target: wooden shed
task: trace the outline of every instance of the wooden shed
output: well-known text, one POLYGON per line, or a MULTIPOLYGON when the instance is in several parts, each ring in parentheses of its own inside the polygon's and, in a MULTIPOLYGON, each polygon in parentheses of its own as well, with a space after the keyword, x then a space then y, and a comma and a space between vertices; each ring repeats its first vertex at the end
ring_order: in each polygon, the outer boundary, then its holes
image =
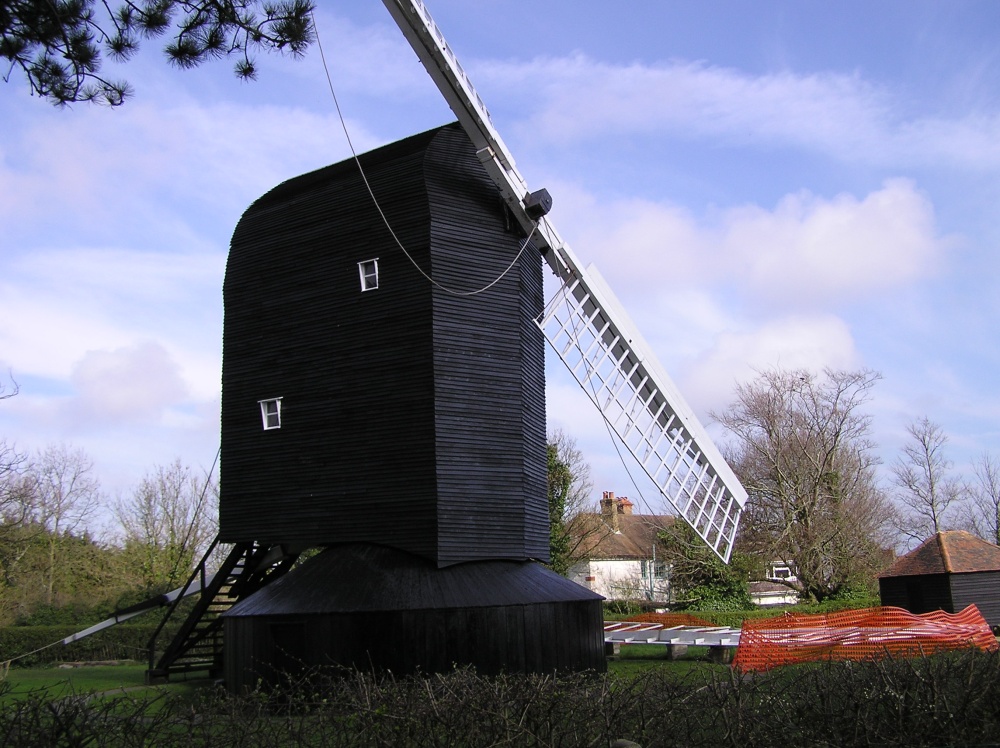
POLYGON ((916 614, 939 610, 951 613, 959 612, 971 604, 975 604, 991 628, 1000 626, 1000 548, 965 531, 946 531, 937 533, 912 551, 902 556, 879 578, 880 596, 883 605, 900 607, 916 614))
POLYGON ((225 669, 233 689, 292 666, 366 665, 401 673, 470 664, 489 672, 604 668, 601 597, 540 567, 549 557, 545 424, 544 339, 535 321, 543 306, 541 256, 509 213, 463 130, 452 124, 361 155, 364 177, 353 159, 290 180, 262 196, 245 212, 234 233, 225 279, 220 509, 220 539, 291 547, 326 546, 328 550, 236 605, 225 614, 225 669))

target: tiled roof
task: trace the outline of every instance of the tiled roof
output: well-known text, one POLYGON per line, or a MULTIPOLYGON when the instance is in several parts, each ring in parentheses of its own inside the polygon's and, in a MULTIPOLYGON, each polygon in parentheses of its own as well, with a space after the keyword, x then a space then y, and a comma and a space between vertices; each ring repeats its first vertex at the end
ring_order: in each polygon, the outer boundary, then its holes
POLYGON ((898 558, 892 566, 880 576, 885 577, 911 576, 931 574, 983 572, 1000 570, 1000 548, 967 532, 961 531, 946 531, 937 533, 912 551, 898 558))
POLYGON ((779 583, 768 581, 753 581, 748 583, 748 588, 751 594, 774 593, 782 593, 793 594, 797 592, 788 586, 779 583))
POLYGON ((650 559, 653 554, 652 548, 658 532, 673 523, 676 519, 671 515, 618 514, 617 519, 619 532, 614 532, 610 524, 610 517, 597 513, 587 513, 578 516, 570 525, 571 533, 584 536, 577 555, 597 559, 650 559))

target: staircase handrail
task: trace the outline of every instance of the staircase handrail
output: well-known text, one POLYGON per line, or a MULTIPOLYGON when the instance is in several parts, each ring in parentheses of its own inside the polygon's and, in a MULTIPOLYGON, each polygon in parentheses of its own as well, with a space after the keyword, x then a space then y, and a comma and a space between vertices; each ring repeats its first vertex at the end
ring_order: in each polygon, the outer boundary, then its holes
POLYGON ((192 583, 200 576, 202 595, 206 590, 206 567, 208 560, 219 544, 221 539, 217 534, 197 565, 192 571, 177 597, 172 602, 148 641, 147 646, 148 665, 151 670, 154 666, 156 640, 175 611, 180 602, 185 596, 192 583))

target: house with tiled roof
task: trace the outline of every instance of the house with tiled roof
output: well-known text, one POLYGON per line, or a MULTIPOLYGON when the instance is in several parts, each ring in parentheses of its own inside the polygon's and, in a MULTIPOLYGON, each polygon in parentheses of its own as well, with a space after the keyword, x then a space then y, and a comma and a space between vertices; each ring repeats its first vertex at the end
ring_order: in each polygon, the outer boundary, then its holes
POLYGON ((923 613, 938 610, 955 613, 974 603, 991 628, 1000 626, 1000 548, 965 531, 946 531, 937 533, 912 551, 896 559, 895 563, 878 578, 882 605, 901 607, 914 613, 923 613))
POLYGON ((578 545, 574 555, 581 559, 568 570, 568 578, 611 600, 646 600, 666 603, 669 598, 668 571, 666 563, 656 558, 658 533, 676 521, 672 515, 643 515, 634 512, 634 504, 626 497, 616 497, 613 491, 604 492, 600 505, 600 512, 579 514, 570 524, 570 531, 577 537, 578 545))

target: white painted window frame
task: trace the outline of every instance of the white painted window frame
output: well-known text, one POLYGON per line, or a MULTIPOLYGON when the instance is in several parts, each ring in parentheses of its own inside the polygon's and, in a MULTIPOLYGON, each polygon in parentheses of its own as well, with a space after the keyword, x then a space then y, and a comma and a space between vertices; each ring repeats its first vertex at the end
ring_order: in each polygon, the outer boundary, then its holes
POLYGON ((264 430, 275 430, 281 428, 281 413, 282 397, 262 399, 258 401, 260 407, 263 427, 264 430), (268 407, 274 405, 273 409, 268 407))
POLYGON ((358 263, 359 274, 362 292, 379 289, 379 277, 378 258, 373 258, 358 263))

